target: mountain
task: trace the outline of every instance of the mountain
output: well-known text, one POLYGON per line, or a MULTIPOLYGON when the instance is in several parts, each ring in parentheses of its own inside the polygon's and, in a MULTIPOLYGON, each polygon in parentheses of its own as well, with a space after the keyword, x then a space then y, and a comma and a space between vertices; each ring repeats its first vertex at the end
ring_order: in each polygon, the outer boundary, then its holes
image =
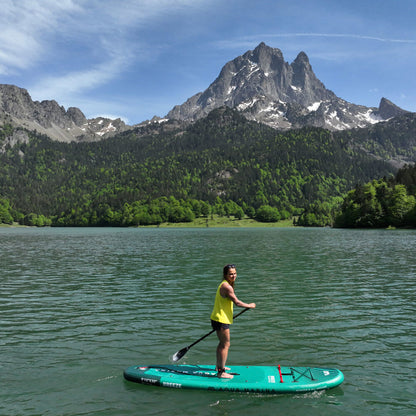
MULTIPOLYGON (((141 128, 137 127, 109 139, 94 142, 66 143, 51 140, 44 136, 30 131, 30 141, 14 146, 8 146, 0 154, 0 196, 7 198, 15 209, 26 214, 33 212, 50 217, 80 215, 87 218, 71 225, 87 224, 94 225, 93 217, 114 217, 114 212, 122 210, 125 204, 134 204, 138 201, 151 201, 158 198, 173 198, 186 201, 193 199, 207 202, 213 206, 222 201, 234 201, 248 213, 268 204, 289 212, 297 212, 307 204, 316 200, 325 201, 340 197, 358 183, 364 183, 375 177, 387 176, 396 170, 390 164, 367 151, 367 143, 358 136, 349 136, 347 132, 335 132, 313 127, 281 132, 263 124, 247 120, 236 110, 224 107, 211 111, 208 116, 188 125, 164 123, 157 131, 144 136, 141 128)), ((0 142, 11 133, 12 128, 0 128, 0 142)), ((382 151, 390 145, 384 140, 379 146, 382 151)), ((409 135, 415 131, 409 119, 409 135)), ((390 135, 386 129, 386 140, 390 135)))
MULTIPOLYGON (((56 141, 69 142, 99 141, 138 127, 142 128, 143 134, 162 129, 167 119, 176 125, 187 125, 207 116, 213 110, 225 106, 239 111, 246 119, 262 123, 279 130, 286 130, 305 127, 320 127, 333 131, 367 127, 392 118, 408 113, 383 97, 378 108, 371 108, 350 103, 338 97, 331 91, 315 76, 306 53, 300 52, 292 64, 285 62, 281 51, 261 43, 254 50, 249 51, 226 64, 215 81, 203 92, 196 94, 181 105, 177 105, 163 118, 157 117, 134 126, 128 126, 120 119, 114 120, 100 117, 88 120, 79 108, 71 107, 66 110, 54 100, 33 101, 27 90, 12 85, 0 84, 0 125, 7 124, 44 134, 56 141)), ((0 151, 8 144, 12 145, 19 142, 26 142, 29 136, 21 129, 5 140, 0 151)))
POLYGON ((226 64, 215 81, 204 91, 193 96, 181 105, 176 105, 165 118, 189 121, 194 121, 204 117, 213 109, 225 106, 239 110, 247 119, 264 123, 274 128, 285 130, 307 126, 323 127, 332 131, 366 127, 402 114, 407 112, 386 99, 382 99, 378 108, 371 108, 350 103, 338 97, 324 85, 314 74, 307 55, 301 51, 291 65, 284 61, 283 54, 279 49, 270 47, 261 42, 254 50, 249 51, 226 64))
POLYGON ((121 119, 113 120, 101 117, 92 119, 87 119, 80 109, 71 106, 67 111, 54 100, 47 100, 40 102, 32 100, 27 90, 12 85, 0 84, 0 124, 9 123, 13 126, 23 127, 28 130, 35 130, 40 133, 46 135, 54 140, 66 142, 77 141, 95 141, 110 137, 117 133, 123 132, 128 128, 121 119))
POLYGON ((156 224, 160 216, 192 207, 198 217, 197 206, 210 205, 209 212, 225 215, 236 204, 250 217, 265 204, 275 207, 281 212, 295 214, 316 201, 325 203, 327 208, 338 204, 343 196, 357 184, 362 184, 374 179, 392 176, 403 163, 414 163, 416 159, 416 113, 408 113, 366 128, 332 132, 318 127, 309 127, 288 131, 279 131, 264 124, 248 120, 237 110, 224 107, 212 111, 205 117, 193 123, 170 121, 133 128, 106 140, 65 143, 50 139, 44 135, 8 125, 0 127, 0 223, 2 200, 6 199, 14 210, 30 217, 32 213, 45 215, 53 220, 53 225, 121 225, 156 224), (11 146, 8 139, 25 133, 30 139, 11 146), (166 204, 173 205, 168 210, 166 204))

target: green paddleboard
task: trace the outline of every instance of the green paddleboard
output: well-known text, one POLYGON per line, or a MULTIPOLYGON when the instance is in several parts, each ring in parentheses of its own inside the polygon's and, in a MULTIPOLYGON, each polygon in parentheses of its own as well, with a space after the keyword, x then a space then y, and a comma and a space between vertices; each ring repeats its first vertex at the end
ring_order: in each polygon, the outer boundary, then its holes
POLYGON ((130 381, 156 386, 186 389, 197 389, 223 391, 265 393, 302 393, 333 388, 341 384, 345 378, 340 370, 332 368, 319 368, 284 366, 230 366, 228 373, 233 374, 233 379, 224 379, 218 378, 214 366, 206 365, 138 365, 127 368, 124 372, 124 378, 130 381))

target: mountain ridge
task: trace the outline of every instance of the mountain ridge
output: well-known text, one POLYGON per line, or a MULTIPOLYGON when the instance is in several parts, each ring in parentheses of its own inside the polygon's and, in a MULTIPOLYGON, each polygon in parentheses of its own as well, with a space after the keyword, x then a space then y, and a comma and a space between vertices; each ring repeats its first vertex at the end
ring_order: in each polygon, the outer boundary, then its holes
MULTIPOLYGON (((319 80, 314 73, 307 54, 302 50, 291 64, 285 61, 281 50, 267 46, 263 41, 254 50, 250 50, 228 62, 223 66, 218 76, 205 91, 196 94, 189 98, 182 104, 174 106, 163 119, 157 116, 132 126, 126 125, 120 118, 115 120, 102 117, 87 119, 79 108, 70 107, 66 110, 54 100, 33 101, 27 90, 13 85, 0 84, 0 123, 22 128, 44 134, 54 140, 65 142, 99 141, 139 127, 145 131, 151 126, 157 127, 168 121, 188 124, 207 116, 212 110, 225 106, 239 111, 246 119, 265 124, 278 130, 285 130, 301 128, 305 126, 320 127, 333 131, 367 127, 409 112, 402 109, 383 96, 378 107, 368 107, 350 103, 338 97, 319 80)), ((27 134, 16 133, 7 139, 9 144, 28 140, 27 134)))
POLYGON ((75 107, 70 107, 66 110, 54 100, 33 101, 27 90, 13 85, 5 84, 0 84, 0 122, 9 123, 14 126, 22 127, 28 130, 37 131, 48 136, 54 140, 66 142, 75 141, 94 141, 113 136, 115 134, 129 129, 121 119, 114 120, 102 117, 98 117, 93 119, 87 119, 81 110, 75 107))
POLYGON ((174 106, 165 117, 181 120, 194 121, 205 116, 214 109, 224 105, 239 110, 248 119, 264 123, 274 128, 284 130, 306 126, 322 127, 331 130, 342 130, 367 126, 407 112, 383 97, 379 107, 368 107, 350 103, 338 97, 319 80, 314 73, 308 57, 305 52, 301 51, 290 65, 286 62, 280 49, 268 47, 263 41, 254 49, 226 63, 221 70, 219 75, 205 91, 196 94, 180 105, 174 106))

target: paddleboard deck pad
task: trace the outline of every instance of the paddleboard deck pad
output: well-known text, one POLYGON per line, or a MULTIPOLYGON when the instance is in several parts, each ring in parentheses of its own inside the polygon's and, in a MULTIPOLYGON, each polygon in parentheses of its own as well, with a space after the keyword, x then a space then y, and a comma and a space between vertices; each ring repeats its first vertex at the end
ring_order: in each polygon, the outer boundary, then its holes
POLYGON ((124 378, 129 381, 156 386, 185 389, 198 389, 220 391, 267 393, 275 394, 282 393, 304 393, 313 391, 330 389, 339 385, 344 381, 344 375, 340 370, 332 368, 321 368, 278 366, 230 366, 227 372, 233 375, 232 379, 218 378, 215 366, 205 365, 137 365, 127 368, 124 372, 124 378))

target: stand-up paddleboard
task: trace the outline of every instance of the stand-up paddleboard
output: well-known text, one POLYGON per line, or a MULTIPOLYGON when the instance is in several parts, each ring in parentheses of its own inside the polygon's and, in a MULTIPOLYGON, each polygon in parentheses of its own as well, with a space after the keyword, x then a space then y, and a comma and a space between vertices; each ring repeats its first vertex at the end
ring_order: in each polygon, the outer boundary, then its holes
POLYGON ((214 366, 204 365, 151 365, 147 366, 138 365, 127 368, 124 372, 125 379, 139 383, 157 386, 175 388, 241 392, 270 393, 276 394, 281 393, 298 393, 329 389, 340 385, 344 379, 344 375, 340 370, 331 368, 320 368, 279 366, 231 366, 227 373, 232 374, 233 379, 218 378, 214 366))

